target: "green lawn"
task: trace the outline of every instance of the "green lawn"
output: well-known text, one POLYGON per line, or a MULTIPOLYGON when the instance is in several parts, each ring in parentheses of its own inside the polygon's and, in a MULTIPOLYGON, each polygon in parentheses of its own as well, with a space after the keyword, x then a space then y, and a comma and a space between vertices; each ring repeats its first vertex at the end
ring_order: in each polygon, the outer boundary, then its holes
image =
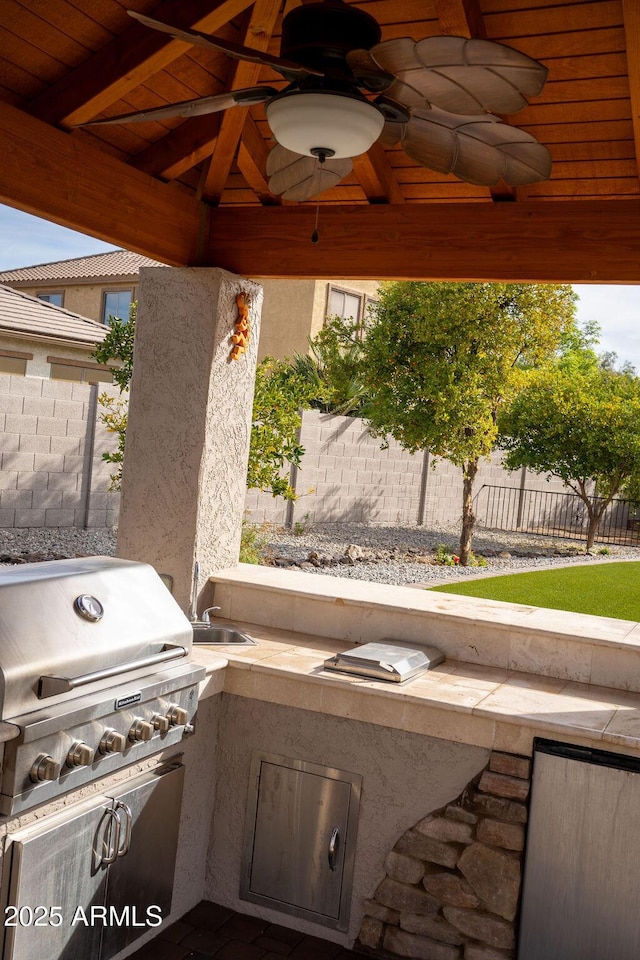
POLYGON ((608 563, 541 570, 486 578, 430 588, 439 592, 463 595, 635 621, 640 621, 640 562, 612 562, 608 563))

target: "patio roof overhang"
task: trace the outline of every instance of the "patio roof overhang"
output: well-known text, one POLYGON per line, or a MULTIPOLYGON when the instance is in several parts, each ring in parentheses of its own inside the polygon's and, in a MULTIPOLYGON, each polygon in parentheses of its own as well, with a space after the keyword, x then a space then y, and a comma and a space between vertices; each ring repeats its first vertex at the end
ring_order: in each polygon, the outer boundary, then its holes
POLYGON ((265 171, 270 135, 262 106, 234 109, 213 117, 78 129, 71 125, 104 114, 113 115, 259 82, 278 85, 278 75, 264 67, 231 60, 154 33, 125 15, 128 6, 159 18, 278 53, 281 15, 298 0, 222 0, 105 0, 88 14, 80 0, 50 0, 36 9, 25 0, 14 0, 0 9, 0 137, 4 145, 0 176, 0 201, 175 265, 216 265, 251 276, 286 277, 484 279, 632 283, 640 281, 640 7, 635 0, 429 0, 379 0, 358 4, 379 20, 385 38, 407 35, 417 38, 447 33, 496 39, 543 61, 550 71, 543 93, 511 120, 550 148, 554 163, 550 181, 516 189, 475 187, 416 165, 399 149, 376 147, 355 161, 353 174, 320 197, 320 244, 311 244, 316 202, 289 204, 269 195, 265 171))

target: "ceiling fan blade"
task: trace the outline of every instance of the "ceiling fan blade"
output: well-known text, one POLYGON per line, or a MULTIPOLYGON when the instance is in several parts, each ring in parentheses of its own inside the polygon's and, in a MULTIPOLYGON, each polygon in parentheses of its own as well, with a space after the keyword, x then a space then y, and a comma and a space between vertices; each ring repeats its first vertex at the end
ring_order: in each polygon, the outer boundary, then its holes
POLYGON ((251 87, 195 99, 161 107, 108 118, 91 121, 79 126, 89 126, 131 122, 142 122, 152 120, 160 120, 177 116, 187 118, 219 112, 235 106, 247 106, 264 102, 278 93, 277 89, 268 87, 251 87))
POLYGON ((266 170, 269 179, 269 189, 274 195, 283 197, 283 199, 302 201, 307 200, 333 187, 351 172, 353 165, 351 159, 327 159, 322 165, 317 158, 298 154, 276 144, 272 149, 267 159, 266 170))
POLYGON ((493 186, 502 178, 510 187, 547 180, 551 171, 551 158, 548 150, 530 135, 493 117, 487 116, 460 117, 435 108, 429 111, 415 113, 403 127, 401 137, 402 147, 410 158, 427 167, 442 173, 452 173, 460 179, 477 185, 493 186))
POLYGON ((217 50, 235 59, 267 65, 288 79, 300 79, 310 75, 323 76, 322 72, 301 65, 269 54, 265 52, 207 35, 198 31, 181 29, 151 18, 132 10, 127 10, 128 14, 139 22, 146 26, 169 35, 173 38, 194 45, 217 50))
POLYGON ((346 56, 354 75, 370 75, 375 67, 381 73, 395 75, 397 82, 386 88, 385 95, 407 106, 421 109, 431 104, 449 112, 465 115, 490 111, 506 114, 514 113, 527 105, 527 97, 538 96, 546 82, 547 70, 543 65, 514 49, 492 41, 445 36, 426 38, 417 42, 408 37, 385 41, 366 51, 353 51, 346 56))

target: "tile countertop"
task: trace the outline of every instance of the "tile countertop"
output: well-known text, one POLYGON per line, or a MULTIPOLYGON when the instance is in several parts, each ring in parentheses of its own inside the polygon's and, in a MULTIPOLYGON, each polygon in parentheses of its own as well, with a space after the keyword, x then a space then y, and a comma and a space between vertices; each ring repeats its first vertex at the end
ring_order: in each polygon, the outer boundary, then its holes
POLYGON ((575 743, 620 752, 640 751, 640 694, 595 685, 448 659, 438 667, 400 685, 325 671, 322 664, 327 657, 354 644, 236 620, 232 621, 258 641, 258 646, 243 647, 194 645, 193 659, 207 668, 207 678, 202 682, 201 697, 223 692, 441 738, 521 754, 531 754, 534 736, 554 736, 575 743))

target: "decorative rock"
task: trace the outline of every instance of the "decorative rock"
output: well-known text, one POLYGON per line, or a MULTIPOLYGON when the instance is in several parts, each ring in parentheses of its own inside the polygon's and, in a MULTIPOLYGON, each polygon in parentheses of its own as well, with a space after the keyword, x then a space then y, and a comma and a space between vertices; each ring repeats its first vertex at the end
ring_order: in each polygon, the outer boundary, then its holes
POLYGON ((497 752, 493 752, 490 757, 489 770, 493 772, 527 780, 530 779, 531 766, 531 762, 528 758, 507 754, 497 752))
POLYGON ((515 945, 515 936, 512 924, 506 922, 488 914, 471 910, 465 910, 447 905, 443 911, 447 920, 463 934, 493 947, 512 949, 515 945))
POLYGON ((384 923, 379 920, 365 916, 361 926, 358 939, 361 944, 374 950, 378 948, 385 928, 384 923))
POLYGON ((464 944, 464 939, 456 928, 440 917, 430 917, 408 914, 401 917, 400 928, 414 934, 425 936, 440 942, 456 945, 464 944))
POLYGON ((343 554, 352 561, 362 560, 364 555, 363 549, 359 545, 353 544, 347 546, 343 554))
POLYGON ((448 867, 455 867, 463 847, 455 844, 448 844, 413 831, 407 831, 397 843, 395 848, 397 852, 448 867))
POLYGON ((433 915, 437 913, 440 907, 440 903, 428 894, 424 890, 401 883, 390 878, 385 878, 378 887, 375 896, 377 902, 392 909, 397 910, 401 913, 409 913, 429 915, 433 915))
POLYGON ((464 960, 513 960, 514 955, 512 951, 505 951, 482 945, 474 944, 468 944, 464 953, 464 960))
POLYGON ((499 797, 521 800, 525 800, 528 796, 530 787, 530 782, 501 774, 485 771, 482 776, 479 785, 479 790, 482 792, 493 794, 499 797))
POLYGON ((478 819, 477 815, 457 804, 451 804, 446 809, 445 814, 448 818, 459 821, 464 823, 473 824, 477 823, 478 819))
POLYGON ((395 880, 410 884, 416 884, 423 878, 425 871, 424 865, 421 861, 405 855, 392 851, 385 860, 385 868, 388 876, 395 880))
POLYGON ((509 850, 520 851, 524 849, 525 835, 524 827, 519 824, 507 823, 490 819, 485 819, 479 824, 477 832, 477 840, 509 850))
POLYGON ((398 925, 400 916, 399 912, 388 907, 378 903, 374 900, 366 900, 364 903, 364 911, 367 916, 380 920, 388 924, 398 925))
MULTIPOLYGON (((482 902, 493 912, 508 920, 514 920, 517 910, 521 877, 520 864, 518 859, 504 852, 490 848, 478 842, 465 849, 458 862, 458 868, 482 902)), ((499 947, 503 944, 492 944, 499 947)))
POLYGON ((412 958, 412 960, 460 960, 461 956, 460 950, 456 946, 447 945, 394 928, 388 928, 386 932, 383 945, 385 950, 400 956, 412 958))
POLYGON ((422 882, 427 892, 442 901, 455 906, 472 909, 479 906, 480 902, 467 882, 456 874, 442 872, 425 876, 422 882))
POLYGON ((471 825, 436 816, 426 818, 416 825, 414 829, 425 836, 440 840, 447 842, 452 841, 467 844, 473 842, 473 830, 471 825))
POLYGON ((526 806, 516 801, 512 801, 502 798, 492 797, 485 794, 474 793, 471 799, 473 809, 487 816, 512 822, 522 823, 526 823, 528 815, 526 806))

